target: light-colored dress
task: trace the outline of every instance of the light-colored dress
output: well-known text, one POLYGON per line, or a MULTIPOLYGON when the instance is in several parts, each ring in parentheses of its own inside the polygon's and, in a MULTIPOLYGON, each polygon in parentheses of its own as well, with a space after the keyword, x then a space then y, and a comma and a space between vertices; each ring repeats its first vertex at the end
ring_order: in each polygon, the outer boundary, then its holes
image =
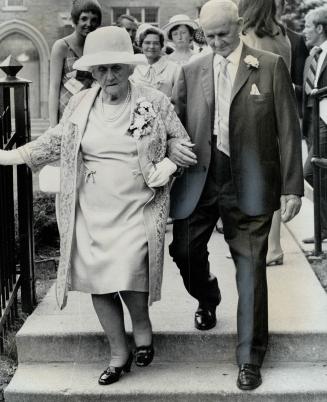
POLYGON ((131 108, 130 102, 120 117, 114 121, 106 120, 105 116, 113 116, 121 106, 103 105, 99 95, 91 111, 86 130, 81 142, 85 180, 80 186, 78 196, 72 258, 72 289, 93 294, 103 294, 126 290, 148 292, 149 288, 148 259, 148 246, 143 215, 143 207, 151 198, 153 193, 147 186, 141 173, 137 154, 136 141, 133 137, 127 134, 131 108))
POLYGON ((167 56, 168 60, 175 63, 180 66, 182 66, 188 63, 193 55, 196 54, 194 51, 190 50, 189 52, 185 53, 180 53, 175 51, 167 56))
POLYGON ((157 62, 150 65, 139 65, 135 67, 134 72, 131 78, 134 83, 142 85, 147 85, 159 90, 163 93, 170 98, 172 94, 172 90, 175 83, 177 81, 180 70, 179 66, 171 61, 169 61, 167 57, 163 55, 157 62))

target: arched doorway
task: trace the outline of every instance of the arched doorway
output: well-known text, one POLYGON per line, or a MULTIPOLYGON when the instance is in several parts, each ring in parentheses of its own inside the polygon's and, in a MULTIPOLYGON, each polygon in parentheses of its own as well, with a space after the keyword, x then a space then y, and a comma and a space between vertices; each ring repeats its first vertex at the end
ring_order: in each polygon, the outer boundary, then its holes
POLYGON ((41 33, 31 25, 23 21, 17 20, 13 20, 0 24, 0 63, 11 53, 24 67, 18 74, 27 79, 29 79, 33 82, 30 88, 31 98, 31 118, 48 119, 48 100, 49 78, 49 68, 50 52, 46 41, 41 33))
MULTIPOLYGON (((40 118, 40 60, 38 52, 32 41, 28 38, 20 33, 11 33, 2 40, 0 44, 0 61, 3 61, 7 56, 11 55, 24 66, 23 67, 18 74, 22 77, 31 81, 30 88, 30 108, 31 118, 40 118)), ((0 76, 5 74, 1 71, 0 72, 0 76)))

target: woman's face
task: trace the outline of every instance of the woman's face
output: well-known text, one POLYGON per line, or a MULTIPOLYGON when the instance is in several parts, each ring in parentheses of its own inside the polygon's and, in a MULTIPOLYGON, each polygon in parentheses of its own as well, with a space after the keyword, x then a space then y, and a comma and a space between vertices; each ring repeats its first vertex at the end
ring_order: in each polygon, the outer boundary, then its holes
POLYGON ((100 23, 98 15, 93 13, 94 12, 82 12, 79 17, 79 18, 75 27, 76 32, 85 37, 91 32, 95 30, 95 29, 99 27, 100 23))
POLYGON ((146 57, 148 59, 149 63, 152 63, 159 60, 161 56, 161 52, 162 48, 161 49, 160 39, 159 35, 153 34, 148 34, 144 39, 143 43, 142 44, 142 49, 143 53, 146 57))
POLYGON ((118 100, 126 94, 126 90, 128 87, 128 79, 131 74, 134 68, 129 65, 123 64, 109 64, 105 65, 100 65, 92 67, 92 74, 94 78, 99 84, 103 91, 105 101, 107 97, 111 100, 118 100))
POLYGON ((171 31, 171 35, 173 43, 176 45, 176 48, 181 47, 189 47, 192 37, 190 32, 187 26, 185 25, 180 25, 176 28, 175 28, 171 31))

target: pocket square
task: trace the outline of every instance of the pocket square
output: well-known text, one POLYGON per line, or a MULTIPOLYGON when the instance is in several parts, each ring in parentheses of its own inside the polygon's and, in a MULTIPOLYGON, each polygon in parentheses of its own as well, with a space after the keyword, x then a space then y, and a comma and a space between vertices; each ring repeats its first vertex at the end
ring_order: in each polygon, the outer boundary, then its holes
POLYGON ((260 95, 260 92, 257 87, 256 84, 252 84, 251 91, 250 90, 250 95, 260 95))

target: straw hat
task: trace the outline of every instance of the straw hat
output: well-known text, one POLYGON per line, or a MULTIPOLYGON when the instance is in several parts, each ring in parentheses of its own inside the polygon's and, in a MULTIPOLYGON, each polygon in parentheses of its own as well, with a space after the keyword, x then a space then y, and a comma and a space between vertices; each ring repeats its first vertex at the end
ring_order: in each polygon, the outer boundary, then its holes
POLYGON ((134 54, 133 47, 130 37, 125 28, 122 28, 114 26, 105 27, 99 28, 87 35, 84 46, 83 52, 83 56, 74 63, 73 68, 79 70, 88 71, 90 67, 97 65, 106 64, 147 64, 145 56, 141 54, 134 54))
POLYGON ((184 25, 188 26, 194 30, 198 28, 198 24, 194 21, 187 15, 182 14, 178 14, 171 17, 168 23, 162 27, 162 30, 165 31, 168 37, 171 30, 173 28, 179 25, 184 25))

